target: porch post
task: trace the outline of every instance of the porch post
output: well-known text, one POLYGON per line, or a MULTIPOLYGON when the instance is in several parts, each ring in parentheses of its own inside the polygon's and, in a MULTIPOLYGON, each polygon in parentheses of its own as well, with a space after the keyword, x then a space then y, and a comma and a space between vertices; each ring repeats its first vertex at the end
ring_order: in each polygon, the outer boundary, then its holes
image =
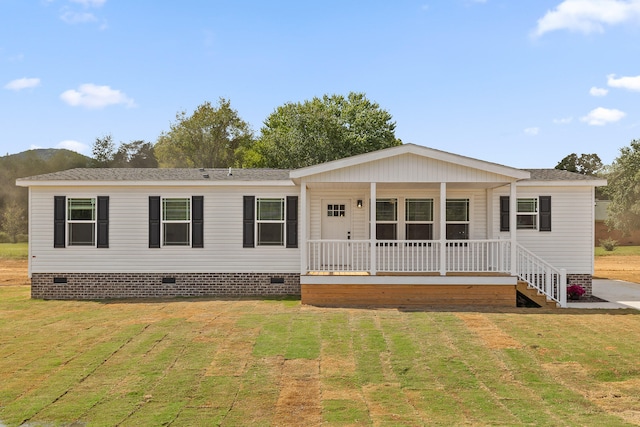
POLYGON ((376 251, 376 202, 377 196, 376 183, 371 181, 370 186, 370 253, 370 275, 377 275, 377 267, 376 262, 377 258, 376 251))
POLYGON ((307 241, 307 193, 306 182, 303 180, 300 185, 300 199, 299 208, 300 210, 298 227, 300 251, 300 271, 301 275, 306 275, 308 271, 307 252, 308 254, 307 241))
POLYGON ((510 185, 509 212, 509 219, 510 241, 511 251, 510 255, 511 261, 511 275, 516 277, 517 273, 517 232, 516 234, 517 226, 517 200, 516 183, 512 182, 510 185))
POLYGON ((440 182, 440 206, 439 213, 440 219, 439 230, 440 236, 439 243, 440 249, 439 253, 440 263, 440 275, 446 275, 446 196, 447 192, 446 187, 446 182, 440 182))

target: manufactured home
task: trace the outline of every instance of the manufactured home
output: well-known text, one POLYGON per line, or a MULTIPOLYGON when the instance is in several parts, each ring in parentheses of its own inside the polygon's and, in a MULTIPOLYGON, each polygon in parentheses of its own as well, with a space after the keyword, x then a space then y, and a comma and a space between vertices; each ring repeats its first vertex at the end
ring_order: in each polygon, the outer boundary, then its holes
POLYGON ((76 169, 18 179, 17 185, 29 188, 29 271, 34 299, 91 299, 210 296, 228 297, 278 295, 299 295, 303 303, 324 306, 407 306, 446 305, 516 306, 517 294, 557 306, 566 306, 566 284, 580 284, 590 292, 594 263, 594 189, 607 183, 603 179, 552 169, 519 169, 412 144, 407 144, 295 170, 247 169, 76 169))

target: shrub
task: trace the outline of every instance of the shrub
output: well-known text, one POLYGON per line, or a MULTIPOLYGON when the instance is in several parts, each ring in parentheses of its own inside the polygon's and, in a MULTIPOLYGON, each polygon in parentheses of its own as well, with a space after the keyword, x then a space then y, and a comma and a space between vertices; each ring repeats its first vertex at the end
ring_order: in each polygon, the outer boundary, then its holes
POLYGON ((617 240, 610 238, 606 238, 608 239, 600 239, 599 242, 602 248, 606 251, 611 251, 615 250, 618 244, 617 240))

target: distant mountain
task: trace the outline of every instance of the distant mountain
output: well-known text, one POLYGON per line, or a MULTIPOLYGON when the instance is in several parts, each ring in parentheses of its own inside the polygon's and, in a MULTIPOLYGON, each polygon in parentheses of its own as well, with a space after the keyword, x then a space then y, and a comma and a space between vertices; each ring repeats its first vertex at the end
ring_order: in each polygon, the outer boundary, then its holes
POLYGON ((27 158, 32 158, 34 157, 40 160, 47 162, 55 156, 58 157, 65 157, 71 159, 75 162, 83 158, 88 162, 90 158, 79 153, 67 149, 45 148, 40 149, 34 149, 21 152, 0 157, 0 159, 13 160, 21 160, 27 158))

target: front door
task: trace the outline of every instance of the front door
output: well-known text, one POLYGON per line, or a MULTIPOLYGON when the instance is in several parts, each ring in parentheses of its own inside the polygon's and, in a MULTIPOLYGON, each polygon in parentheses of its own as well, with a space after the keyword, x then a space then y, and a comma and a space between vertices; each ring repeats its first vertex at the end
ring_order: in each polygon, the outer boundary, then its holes
POLYGON ((324 199, 322 203, 321 238, 324 240, 339 240, 335 242, 326 242, 322 244, 323 250, 322 258, 324 265, 330 268, 338 270, 347 266, 350 258, 350 245, 345 241, 351 239, 351 217, 350 213, 351 201, 347 199, 324 199))

